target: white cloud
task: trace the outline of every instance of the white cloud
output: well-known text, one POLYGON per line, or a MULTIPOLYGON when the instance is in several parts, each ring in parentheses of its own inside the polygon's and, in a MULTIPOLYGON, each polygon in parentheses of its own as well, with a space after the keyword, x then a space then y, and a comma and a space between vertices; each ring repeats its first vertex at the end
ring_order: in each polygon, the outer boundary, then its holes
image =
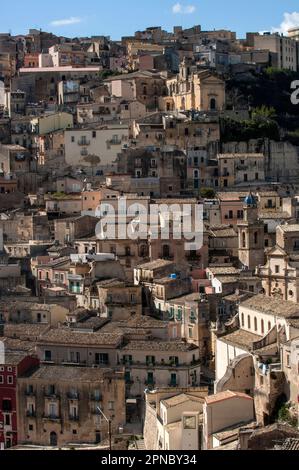
POLYGON ((78 17, 72 17, 68 18, 62 19, 52 21, 49 25, 57 27, 62 26, 66 26, 80 23, 82 22, 82 18, 78 17))
POLYGON ((278 32, 282 33, 287 34, 288 30, 295 27, 299 27, 299 12, 293 12, 291 13, 285 12, 283 16, 283 20, 279 27, 274 28, 273 26, 272 31, 273 32, 278 32))
POLYGON ((195 12, 196 8, 194 5, 187 5, 185 6, 178 2, 174 6, 173 4, 172 12, 175 14, 191 14, 195 12))

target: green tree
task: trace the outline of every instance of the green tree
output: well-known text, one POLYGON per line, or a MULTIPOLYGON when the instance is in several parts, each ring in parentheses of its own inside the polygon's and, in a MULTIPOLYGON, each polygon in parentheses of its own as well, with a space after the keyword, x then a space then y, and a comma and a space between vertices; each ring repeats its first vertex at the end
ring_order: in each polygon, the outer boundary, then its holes
POLYGON ((213 188, 208 188, 204 187, 200 189, 200 196, 203 198, 208 199, 212 199, 214 198, 216 194, 213 188))
POLYGON ((94 154, 88 154, 84 159, 85 162, 90 164, 90 165, 92 168, 92 174, 94 177, 94 171, 95 167, 99 165, 101 161, 101 158, 98 156, 94 154))

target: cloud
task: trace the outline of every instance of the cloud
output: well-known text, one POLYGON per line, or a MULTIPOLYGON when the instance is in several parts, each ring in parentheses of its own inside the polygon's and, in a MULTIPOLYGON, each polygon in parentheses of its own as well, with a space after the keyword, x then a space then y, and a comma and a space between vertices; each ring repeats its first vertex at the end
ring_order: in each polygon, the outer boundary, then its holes
POLYGON ((194 5, 187 5, 185 6, 178 2, 174 6, 173 4, 172 10, 173 14, 191 14, 195 12, 196 8, 194 5))
POLYGON ((286 34, 291 28, 299 27, 299 12, 293 12, 291 13, 285 12, 283 16, 283 20, 279 27, 274 28, 273 26, 272 31, 273 32, 278 32, 286 34))
POLYGON ((62 26, 66 26, 80 23, 82 22, 82 18, 78 17, 72 17, 68 18, 51 21, 50 25, 56 27, 62 26))

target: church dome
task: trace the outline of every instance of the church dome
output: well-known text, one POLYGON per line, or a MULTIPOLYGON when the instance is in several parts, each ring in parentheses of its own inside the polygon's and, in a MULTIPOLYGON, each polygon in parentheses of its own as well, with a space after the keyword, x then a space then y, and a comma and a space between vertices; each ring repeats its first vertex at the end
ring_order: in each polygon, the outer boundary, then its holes
POLYGON ((256 199, 255 198, 252 193, 248 193, 250 194, 245 198, 244 202, 246 206, 256 207, 257 205, 256 199))

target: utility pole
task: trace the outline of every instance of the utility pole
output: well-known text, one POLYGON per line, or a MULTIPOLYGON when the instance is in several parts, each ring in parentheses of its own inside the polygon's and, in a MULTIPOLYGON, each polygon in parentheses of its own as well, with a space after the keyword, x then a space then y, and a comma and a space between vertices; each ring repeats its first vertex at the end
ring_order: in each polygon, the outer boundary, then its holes
POLYGON ((108 419, 106 415, 103 412, 100 407, 97 407, 97 409, 101 414, 104 418, 105 420, 108 424, 108 431, 109 447, 110 452, 112 449, 112 440, 111 423, 111 419, 108 419))

